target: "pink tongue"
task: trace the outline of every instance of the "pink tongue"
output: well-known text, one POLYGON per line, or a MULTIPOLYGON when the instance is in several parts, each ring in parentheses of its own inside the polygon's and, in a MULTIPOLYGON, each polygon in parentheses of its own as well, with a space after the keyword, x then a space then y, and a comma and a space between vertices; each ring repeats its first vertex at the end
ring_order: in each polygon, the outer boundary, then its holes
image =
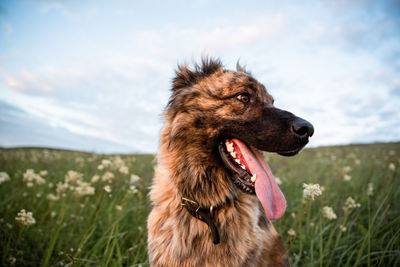
POLYGON ((286 206, 286 201, 284 196, 280 189, 276 183, 274 178, 268 165, 261 155, 259 151, 252 147, 248 147, 241 141, 237 139, 231 139, 236 145, 244 159, 249 170, 253 175, 256 174, 255 188, 256 194, 262 205, 268 218, 271 220, 276 220, 282 217, 285 212, 286 206))

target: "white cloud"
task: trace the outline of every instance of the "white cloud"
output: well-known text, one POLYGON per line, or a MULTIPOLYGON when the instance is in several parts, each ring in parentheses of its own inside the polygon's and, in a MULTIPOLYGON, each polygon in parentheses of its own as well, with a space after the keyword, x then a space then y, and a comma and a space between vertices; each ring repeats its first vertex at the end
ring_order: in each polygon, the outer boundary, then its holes
POLYGON ((168 87, 160 87, 158 78, 163 76, 164 67, 159 64, 155 65, 160 69, 153 69, 156 62, 139 58, 131 60, 124 58, 113 57, 107 60, 107 64, 99 67, 94 67, 82 64, 73 67, 58 69, 50 68, 39 70, 35 74, 25 71, 16 76, 4 74, 5 84, 10 90, 0 93, 0 98, 12 103, 34 117, 42 120, 45 124, 55 127, 61 127, 78 136, 84 136, 106 141, 130 147, 131 151, 152 152, 156 150, 160 124, 159 114, 166 101, 168 93, 168 87), (54 90, 47 90, 47 88, 54 88, 54 90))
POLYGON ((154 51, 160 51, 157 54, 167 53, 175 58, 186 58, 191 55, 197 55, 211 52, 217 54, 225 51, 230 50, 248 45, 254 44, 261 39, 273 38, 282 33, 285 29, 285 18, 282 14, 263 16, 250 20, 246 23, 238 25, 229 23, 221 25, 212 25, 208 24, 204 27, 181 27, 174 25, 158 30, 149 31, 145 31, 134 36, 141 44, 144 49, 149 49, 152 55, 154 51))
MULTIPOLYGON (((39 68, 31 71, 23 70, 16 74, 3 72, 6 87, 16 93, 9 101, 15 104, 30 114, 46 121, 50 125, 64 128, 75 134, 104 139, 119 144, 126 143, 141 151, 155 151, 161 123, 160 115, 168 99, 171 75, 179 53, 185 48, 187 52, 207 46, 212 50, 219 50, 243 45, 256 42, 260 38, 270 37, 280 33, 284 26, 284 18, 280 15, 257 18, 243 26, 217 26, 209 30, 205 29, 190 28, 184 29, 170 28, 166 31, 146 31, 137 35, 130 41, 133 48, 139 41, 143 49, 140 54, 123 51, 105 51, 100 48, 96 53, 106 54, 106 56, 98 57, 97 62, 86 60, 84 56, 80 61, 67 65, 45 64, 46 67, 39 68), (154 58, 154 49, 162 51, 172 57, 154 58), (175 45, 176 51, 171 54, 166 51, 175 45)), ((51 5, 46 12, 53 8, 59 8, 51 5)))
POLYGON ((6 86, 10 89, 17 92, 33 92, 38 91, 42 93, 49 93, 54 90, 53 89, 47 82, 31 73, 31 72, 26 70, 22 70, 17 77, 11 75, 6 73, 3 74, 5 81, 6 86))

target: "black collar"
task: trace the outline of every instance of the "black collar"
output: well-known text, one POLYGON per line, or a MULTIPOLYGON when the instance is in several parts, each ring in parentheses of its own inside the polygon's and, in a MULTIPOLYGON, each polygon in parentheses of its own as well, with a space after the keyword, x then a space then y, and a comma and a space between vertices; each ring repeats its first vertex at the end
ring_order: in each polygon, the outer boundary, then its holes
POLYGON ((221 208, 225 203, 221 205, 215 206, 205 207, 201 207, 199 203, 193 200, 189 199, 185 197, 181 197, 181 205, 185 207, 188 212, 194 217, 206 223, 210 229, 212 234, 214 244, 219 244, 220 242, 220 238, 218 230, 214 222, 214 219, 215 211, 221 208))

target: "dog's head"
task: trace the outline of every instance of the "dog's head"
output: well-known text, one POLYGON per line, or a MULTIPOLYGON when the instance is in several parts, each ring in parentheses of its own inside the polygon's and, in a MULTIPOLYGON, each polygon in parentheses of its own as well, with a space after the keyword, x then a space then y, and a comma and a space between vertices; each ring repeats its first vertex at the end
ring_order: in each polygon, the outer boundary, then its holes
POLYGON ((216 160, 222 163, 231 176, 234 182, 239 188, 248 193, 256 193, 264 207, 269 218, 274 219, 281 217, 285 210, 285 200, 279 188, 276 184, 269 168, 258 150, 278 153, 285 156, 291 156, 296 154, 306 145, 314 130, 310 123, 288 112, 274 107, 274 99, 267 93, 266 88, 241 67, 237 65, 237 71, 224 70, 219 60, 204 59, 201 65, 196 65, 192 71, 185 66, 180 66, 173 81, 173 93, 167 108, 167 116, 172 120, 177 120, 173 127, 170 142, 186 139, 182 144, 197 144, 210 153, 210 160, 216 160))

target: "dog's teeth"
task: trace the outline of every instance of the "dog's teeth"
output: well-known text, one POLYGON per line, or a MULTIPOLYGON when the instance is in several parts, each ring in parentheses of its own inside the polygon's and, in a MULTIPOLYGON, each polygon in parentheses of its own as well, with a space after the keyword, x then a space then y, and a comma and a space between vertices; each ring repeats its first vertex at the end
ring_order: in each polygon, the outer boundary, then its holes
POLYGON ((240 165, 241 164, 240 159, 235 159, 235 162, 239 164, 240 165))
POLYGON ((246 169, 246 167, 244 165, 240 165, 240 167, 244 169, 245 171, 246 169))
POLYGON ((228 142, 227 144, 226 142, 227 151, 230 152, 234 152, 233 143, 228 142))
POLYGON ((251 182, 252 180, 253 184, 256 180, 257 178, 255 173, 251 178, 251 182))
POLYGON ((230 152, 230 155, 234 158, 236 158, 236 152, 230 152))

